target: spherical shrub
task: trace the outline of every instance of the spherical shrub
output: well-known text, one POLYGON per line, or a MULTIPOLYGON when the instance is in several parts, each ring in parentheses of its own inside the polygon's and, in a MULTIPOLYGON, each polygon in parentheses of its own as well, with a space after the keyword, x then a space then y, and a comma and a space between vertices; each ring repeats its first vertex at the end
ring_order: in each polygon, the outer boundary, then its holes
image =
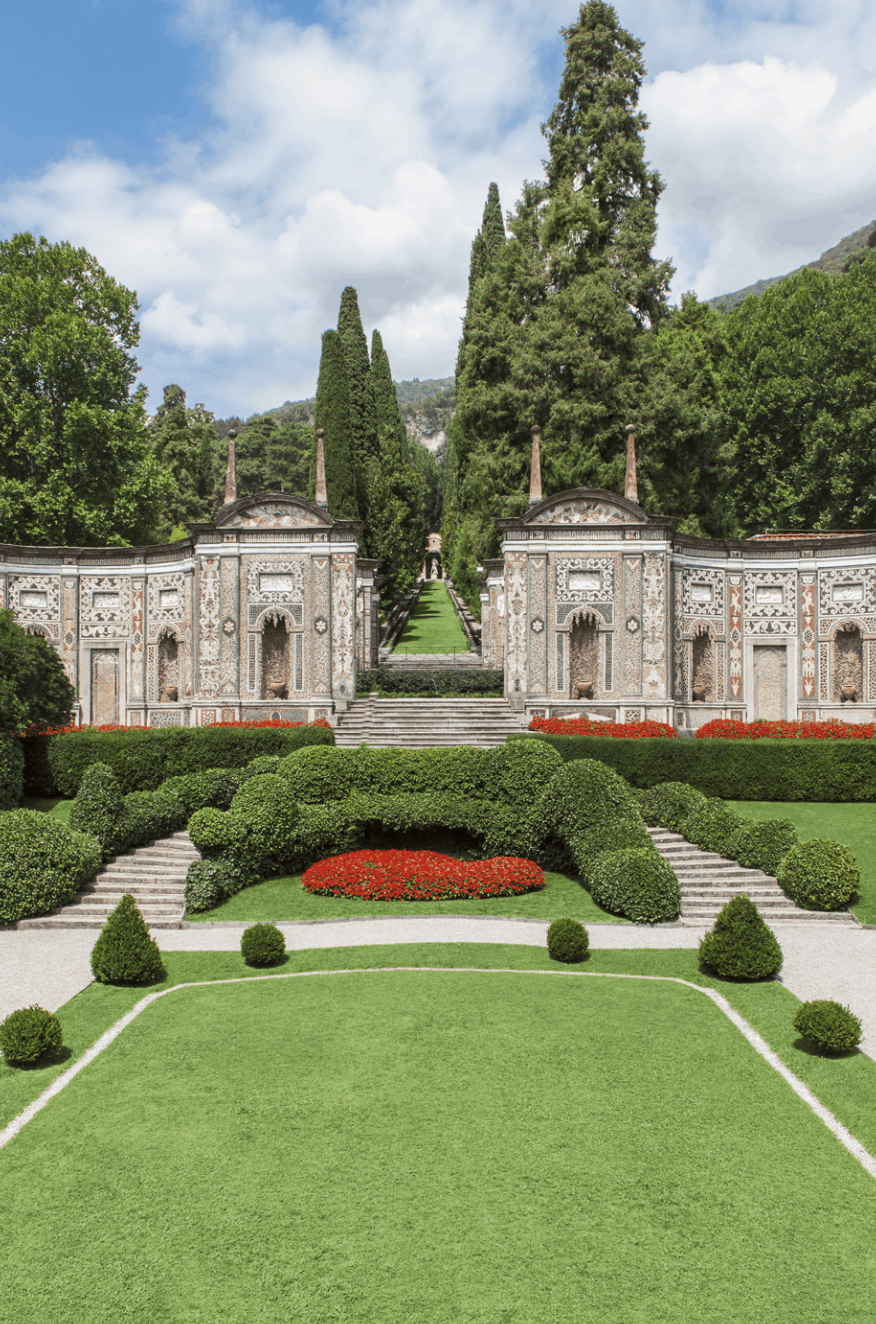
POLYGON ((707 802, 707 797, 699 790, 683 782, 665 782, 652 787, 643 793, 641 811, 646 823, 652 826, 659 826, 669 831, 684 834, 684 827, 689 817, 694 811, 702 808, 707 802))
POLYGON ((277 772, 288 782, 297 801, 306 803, 321 804, 329 801, 346 799, 351 792, 353 776, 353 764, 357 751, 341 749, 330 746, 315 745, 301 749, 281 759, 277 772))
POLYGON ((803 909, 828 911, 843 908, 857 894, 860 881, 860 872, 854 857, 847 847, 829 840, 815 839, 794 846, 781 863, 776 875, 779 885, 803 909))
POLYGON ((563 766, 561 755, 550 745, 537 739, 523 739, 512 741, 490 753, 488 766, 490 770, 487 792, 498 803, 514 808, 531 806, 535 793, 545 786, 563 766))
POLYGON ((659 855, 653 846, 605 852, 596 858, 587 874, 592 899, 612 913, 623 915, 636 923, 656 923, 675 920, 680 912, 680 890, 677 878, 670 864, 659 855))
POLYGON ((62 1027, 57 1017, 37 1005, 12 1012, 0 1025, 0 1047, 4 1060, 15 1065, 30 1064, 49 1054, 57 1053, 62 1045, 62 1027))
POLYGON ((583 925, 574 919, 566 917, 552 921, 547 933, 547 948, 551 959, 570 964, 583 961, 589 948, 589 936, 583 925))
POLYGON ((94 763, 87 768, 70 812, 70 826, 73 830, 89 834, 97 838, 101 846, 104 862, 127 849, 127 834, 124 819, 124 803, 118 778, 110 767, 103 763, 94 763))
POLYGON ((106 920, 91 954, 91 966, 95 979, 101 982, 113 984, 141 983, 163 978, 165 974, 158 945, 151 937, 145 922, 131 894, 125 894, 106 920))
POLYGON ((274 964, 281 960, 286 950, 284 934, 274 925, 269 923, 258 923, 244 930, 241 940, 241 952, 246 963, 251 966, 262 967, 274 964))
POLYGON ((797 1032, 825 1052, 847 1052, 857 1047, 862 1038, 862 1026, 860 1021, 849 1009, 834 1001, 826 1000, 815 1000, 803 1003, 795 1015, 793 1025, 797 1032))
POLYGON ((712 930, 704 936, 699 945, 699 960, 725 978, 764 979, 773 977, 781 969, 783 957, 777 940, 749 897, 743 893, 732 897, 719 912, 712 930))
POLYGON ((775 875, 782 861, 798 841, 796 830, 790 820, 766 820, 761 822, 746 823, 735 833, 730 844, 731 857, 744 867, 758 869, 770 875, 775 875))
POLYGON ((722 800, 715 798, 708 798, 704 804, 692 811, 686 821, 683 834, 687 840, 707 851, 715 853, 727 859, 732 858, 731 851, 734 836, 744 824, 744 820, 727 806, 722 800))
POLYGON ((20 809, 0 813, 0 924, 12 924, 23 918, 41 916, 68 902, 93 879, 102 862, 101 848, 95 837, 74 831, 47 814, 32 810, 20 809))

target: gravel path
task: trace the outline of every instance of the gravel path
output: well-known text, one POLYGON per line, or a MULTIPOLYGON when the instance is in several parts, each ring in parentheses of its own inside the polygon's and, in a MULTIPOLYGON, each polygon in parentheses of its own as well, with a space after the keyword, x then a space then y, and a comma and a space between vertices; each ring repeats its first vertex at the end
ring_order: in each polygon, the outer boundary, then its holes
MULTIPOLYGON (((781 982, 801 999, 830 998, 849 1006, 864 1022, 863 1051, 876 1060, 876 931, 810 924, 777 923, 774 928, 784 954, 781 982)), ((406 943, 495 943, 544 946, 547 922, 483 917, 424 916, 419 918, 393 917, 344 921, 281 923, 289 950, 406 943)), ((0 931, 0 1021, 11 1011, 35 1002, 53 1012, 91 982, 89 956, 97 935, 95 930, 0 931)), ((591 949, 695 949, 706 928, 609 924, 588 926, 591 949)), ((216 925, 202 924, 186 929, 153 931, 162 950, 237 951, 245 923, 216 925)))

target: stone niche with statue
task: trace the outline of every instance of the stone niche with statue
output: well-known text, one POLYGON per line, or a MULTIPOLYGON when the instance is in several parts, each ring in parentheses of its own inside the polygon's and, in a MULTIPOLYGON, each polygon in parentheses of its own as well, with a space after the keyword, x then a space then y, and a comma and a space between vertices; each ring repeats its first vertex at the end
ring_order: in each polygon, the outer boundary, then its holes
POLYGON ((359 522, 334 519, 326 506, 321 436, 319 437, 317 501, 273 491, 237 500, 233 436, 230 442, 226 502, 211 522, 191 525, 188 538, 169 545, 132 548, 53 548, 0 545, 0 606, 10 606, 19 625, 45 636, 58 651, 77 694, 76 719, 82 723, 162 726, 201 725, 240 720, 333 720, 355 698, 357 669, 376 665, 378 636, 377 562, 358 557, 359 522))
POLYGON ((504 668, 506 697, 529 715, 587 715, 597 720, 636 721, 651 717, 688 730, 719 716, 741 720, 876 720, 876 532, 788 533, 740 540, 695 538, 676 533, 676 519, 649 514, 638 504, 633 429, 628 429, 626 495, 581 488, 541 497, 538 429, 534 429, 530 508, 521 518, 500 520, 502 557, 485 563, 481 595, 484 666, 504 668))

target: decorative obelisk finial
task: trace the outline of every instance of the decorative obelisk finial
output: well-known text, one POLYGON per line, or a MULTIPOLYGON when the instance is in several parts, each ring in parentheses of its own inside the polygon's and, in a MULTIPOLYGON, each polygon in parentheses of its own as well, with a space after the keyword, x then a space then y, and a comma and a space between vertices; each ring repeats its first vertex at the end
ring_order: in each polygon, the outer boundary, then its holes
POLYGON ((627 443, 625 493, 625 497, 634 502, 638 503, 635 443, 635 424, 626 425, 627 443))
POLYGON ((539 426, 532 426, 532 446, 529 506, 533 506, 542 502, 542 488, 540 458, 540 436, 541 430, 539 426))
POLYGON ((228 445, 224 503, 226 505, 233 503, 237 500, 236 461, 235 440, 238 434, 235 430, 230 430, 228 434, 228 445))
POLYGON ((322 508, 327 509, 328 503, 326 481, 324 443, 324 429, 319 428, 316 433, 317 443, 315 485, 315 503, 322 508))

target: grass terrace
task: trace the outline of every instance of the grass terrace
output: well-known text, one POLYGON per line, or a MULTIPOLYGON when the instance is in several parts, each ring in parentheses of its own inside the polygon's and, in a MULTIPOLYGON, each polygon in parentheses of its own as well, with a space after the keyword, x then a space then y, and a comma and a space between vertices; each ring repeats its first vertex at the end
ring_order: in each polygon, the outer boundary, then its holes
POLYGON ((410 618, 394 650, 395 654, 445 654, 468 653, 469 646, 447 587, 443 581, 437 580, 425 583, 410 618))
MULTIPOLYGON (((797 1000, 778 984, 724 984, 699 973, 694 952, 595 952, 580 969, 558 968, 538 948, 450 945, 296 952, 278 972, 350 970, 304 978, 260 978, 231 953, 166 953, 167 983, 243 978, 243 983, 185 989, 155 1002, 0 1152, 4 1199, 4 1284, 0 1320, 23 1324, 52 1321, 252 1321, 447 1322, 690 1324, 862 1320, 871 1316, 876 1204, 872 1179, 712 1002, 684 985, 589 977, 595 973, 671 975, 719 990, 871 1152, 876 1151, 876 1064, 862 1054, 831 1061, 804 1052, 790 1027, 797 1000)), ((91 986, 60 1011, 74 1056, 141 998, 143 990, 91 986)), ((28 1071, 0 1068, 5 1121, 66 1065, 28 1071)))

